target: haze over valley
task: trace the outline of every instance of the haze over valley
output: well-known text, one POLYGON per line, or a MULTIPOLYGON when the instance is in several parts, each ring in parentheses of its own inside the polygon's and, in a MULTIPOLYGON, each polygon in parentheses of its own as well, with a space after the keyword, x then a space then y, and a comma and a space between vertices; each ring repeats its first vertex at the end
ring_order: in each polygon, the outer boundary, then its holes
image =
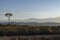
MULTIPOLYGON (((12 20, 14 21, 11 20, 12 25, 13 24, 20 25, 25 25, 38 26, 49 26, 47 25, 52 26, 60 26, 60 17, 55 17, 57 18, 51 18, 41 19, 31 18, 23 20, 12 20)), ((0 24, 8 24, 7 21, 8 20, 0 20, 0 24)))

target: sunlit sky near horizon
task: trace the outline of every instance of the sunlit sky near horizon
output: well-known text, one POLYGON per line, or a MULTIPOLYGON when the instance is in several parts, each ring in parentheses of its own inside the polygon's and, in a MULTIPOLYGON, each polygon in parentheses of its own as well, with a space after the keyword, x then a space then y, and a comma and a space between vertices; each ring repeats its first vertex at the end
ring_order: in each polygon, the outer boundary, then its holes
POLYGON ((46 18, 59 17, 60 15, 60 0, 0 0, 0 20, 7 19, 4 14, 8 12, 8 13, 12 13, 14 15, 10 18, 13 19, 15 20, 16 19, 21 19, 34 18, 43 19, 41 18, 46 18))

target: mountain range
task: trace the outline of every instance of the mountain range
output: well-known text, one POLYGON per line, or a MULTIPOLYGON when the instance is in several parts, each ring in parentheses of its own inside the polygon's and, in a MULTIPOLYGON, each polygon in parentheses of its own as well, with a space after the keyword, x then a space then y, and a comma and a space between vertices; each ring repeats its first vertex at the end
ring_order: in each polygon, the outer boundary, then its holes
POLYGON ((42 23, 49 22, 53 22, 60 23, 60 17, 55 17, 57 18, 49 18, 41 19, 31 18, 24 20, 14 20, 14 22, 35 22, 42 23))
MULTIPOLYGON (((47 25, 52 26, 60 26, 60 17, 55 17, 57 18, 51 18, 41 19, 31 18, 24 20, 15 20, 11 21, 12 24, 23 25, 28 25, 41 26, 49 26, 47 25)), ((7 21, 5 20, 1 20, 0 23, 5 24, 7 24, 7 21)))
MULTIPOLYGON (((57 18, 47 18, 43 19, 31 18, 23 20, 11 20, 11 22, 36 22, 40 23, 49 22, 55 22, 60 23, 60 17, 55 17, 57 18)), ((0 22, 7 22, 7 20, 0 20, 0 22)))

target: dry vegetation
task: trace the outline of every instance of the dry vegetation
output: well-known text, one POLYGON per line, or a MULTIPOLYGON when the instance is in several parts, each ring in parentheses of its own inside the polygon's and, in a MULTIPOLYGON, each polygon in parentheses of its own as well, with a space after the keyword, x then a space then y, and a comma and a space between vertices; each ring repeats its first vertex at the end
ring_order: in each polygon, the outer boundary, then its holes
POLYGON ((7 25, 0 25, 0 30, 5 31, 38 31, 45 30, 43 31, 48 30, 49 32, 49 30, 53 31, 57 31, 60 30, 60 26, 34 26, 22 25, 24 26, 16 25, 9 25, 11 26, 7 25))
POLYGON ((33 34, 31 35, 36 34, 46 34, 53 33, 51 34, 56 33, 58 33, 59 35, 60 31, 60 26, 30 26, 26 25, 22 26, 18 25, 9 25, 11 26, 7 25, 0 25, 0 35, 7 35, 5 34, 12 35, 10 34, 14 35, 18 35, 16 34, 22 35, 20 34, 24 35, 22 34, 26 35, 25 34, 27 35, 28 33, 28 35, 33 34), (29 34, 29 33, 30 33, 31 34, 29 34))

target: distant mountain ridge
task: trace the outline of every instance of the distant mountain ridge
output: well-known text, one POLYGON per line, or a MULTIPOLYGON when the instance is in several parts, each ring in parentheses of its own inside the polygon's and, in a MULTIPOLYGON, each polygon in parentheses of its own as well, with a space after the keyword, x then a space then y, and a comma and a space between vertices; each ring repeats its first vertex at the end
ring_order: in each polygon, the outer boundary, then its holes
MULTIPOLYGON (((31 18, 23 20, 11 20, 11 22, 35 22, 42 23, 49 22, 53 22, 60 23, 60 17, 55 17, 57 18, 47 18, 43 19, 31 18)), ((7 20, 0 20, 0 22, 7 22, 7 20)))
POLYGON ((51 22, 55 22, 60 23, 60 17, 55 17, 57 18, 51 18, 41 19, 31 18, 24 20, 15 20, 15 22, 36 22, 40 23, 51 22))
MULTIPOLYGON (((60 26, 60 17, 55 17, 57 18, 51 18, 41 19, 31 18, 24 20, 15 20, 11 21, 12 24, 21 25, 25 25, 38 26, 60 26)), ((6 21, 2 20, 1 19, 0 24, 7 24, 9 23, 5 20, 6 21)))

